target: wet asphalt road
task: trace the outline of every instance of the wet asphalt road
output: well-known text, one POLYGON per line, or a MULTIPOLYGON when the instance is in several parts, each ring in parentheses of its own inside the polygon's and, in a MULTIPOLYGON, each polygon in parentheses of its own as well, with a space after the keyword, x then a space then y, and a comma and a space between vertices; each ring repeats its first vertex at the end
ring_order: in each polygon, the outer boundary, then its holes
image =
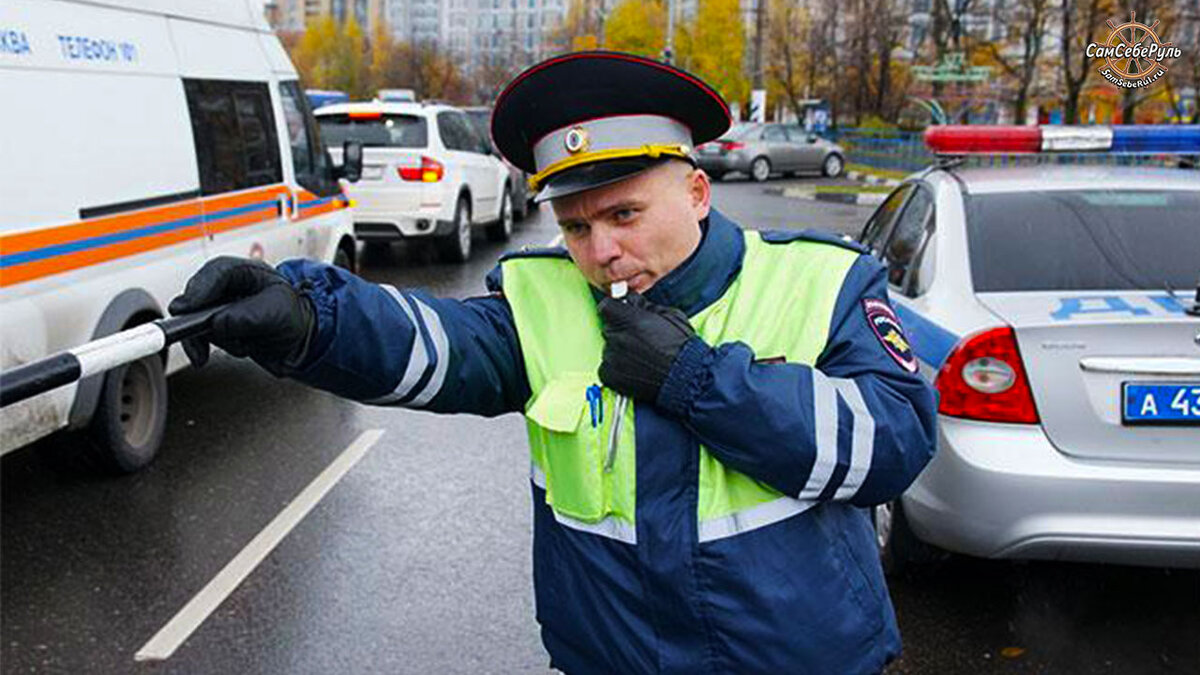
MULTIPOLYGON (((138 475, 114 479, 89 477, 63 467, 71 443, 56 438, 6 456, 0 465, 0 670, 4 673, 546 673, 531 604, 528 466, 522 419, 514 414, 491 420, 366 407, 272 377, 249 363, 217 355, 209 366, 173 376, 166 442, 158 460, 138 475), (135 663, 134 654, 365 429, 383 429, 382 438, 167 661, 135 663)), ((891 673, 1083 673, 1200 672, 1200 575, 1193 571, 956 560, 926 579, 893 579, 891 586, 905 640, 905 653, 891 673)), ((552 240, 557 231, 548 209, 529 217, 507 247, 478 242, 471 264, 441 265, 416 246, 367 255, 362 273, 370 279, 461 298, 483 292, 482 279, 504 248, 552 240)), ((718 185, 715 201, 728 215, 750 227, 818 227, 856 233, 870 209, 798 201, 764 194, 760 186, 736 180, 718 185)))

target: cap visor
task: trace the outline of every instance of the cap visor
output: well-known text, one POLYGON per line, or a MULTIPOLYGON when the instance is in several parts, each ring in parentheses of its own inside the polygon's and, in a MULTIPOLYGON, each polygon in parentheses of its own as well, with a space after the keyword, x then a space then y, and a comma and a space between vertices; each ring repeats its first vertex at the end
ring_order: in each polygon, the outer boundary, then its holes
POLYGON ((632 158, 592 163, 565 171, 550 178, 542 189, 534 198, 534 202, 538 203, 559 198, 615 183, 634 176, 651 167, 670 160, 663 158, 632 158))

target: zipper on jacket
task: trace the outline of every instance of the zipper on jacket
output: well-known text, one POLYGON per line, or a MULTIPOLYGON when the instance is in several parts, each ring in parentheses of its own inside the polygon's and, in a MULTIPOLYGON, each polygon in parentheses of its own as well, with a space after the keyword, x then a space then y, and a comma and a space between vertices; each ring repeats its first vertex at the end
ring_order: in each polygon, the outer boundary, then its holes
POLYGON ((614 464, 624 415, 627 404, 627 396, 618 394, 616 398, 615 410, 612 424, 610 428, 608 452, 606 458, 603 469, 604 473, 611 473, 614 464))

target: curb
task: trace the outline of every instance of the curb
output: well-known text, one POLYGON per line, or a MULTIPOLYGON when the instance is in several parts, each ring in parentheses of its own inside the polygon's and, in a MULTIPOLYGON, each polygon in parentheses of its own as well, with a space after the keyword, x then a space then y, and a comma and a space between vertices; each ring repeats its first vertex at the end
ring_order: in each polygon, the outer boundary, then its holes
POLYGON ((869 185, 882 185, 892 187, 900 186, 901 181, 894 179, 858 171, 847 171, 846 177, 853 180, 865 183, 869 185))
POLYGON ((814 189, 794 188, 786 188, 781 191, 781 195, 788 198, 863 206, 875 206, 881 204, 889 194, 883 193, 834 193, 818 192, 814 189))

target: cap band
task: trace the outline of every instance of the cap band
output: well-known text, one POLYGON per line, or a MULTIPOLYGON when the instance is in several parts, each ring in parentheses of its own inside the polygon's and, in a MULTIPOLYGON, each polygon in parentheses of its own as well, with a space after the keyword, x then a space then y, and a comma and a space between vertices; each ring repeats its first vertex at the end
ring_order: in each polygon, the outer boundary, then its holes
POLYGON ((538 173, 529 179, 531 185, 540 185, 549 177, 563 170, 595 161, 643 156, 657 157, 663 154, 684 157, 689 153, 692 135, 688 127, 670 118, 657 115, 621 115, 589 120, 552 131, 537 141, 532 149, 538 173))

